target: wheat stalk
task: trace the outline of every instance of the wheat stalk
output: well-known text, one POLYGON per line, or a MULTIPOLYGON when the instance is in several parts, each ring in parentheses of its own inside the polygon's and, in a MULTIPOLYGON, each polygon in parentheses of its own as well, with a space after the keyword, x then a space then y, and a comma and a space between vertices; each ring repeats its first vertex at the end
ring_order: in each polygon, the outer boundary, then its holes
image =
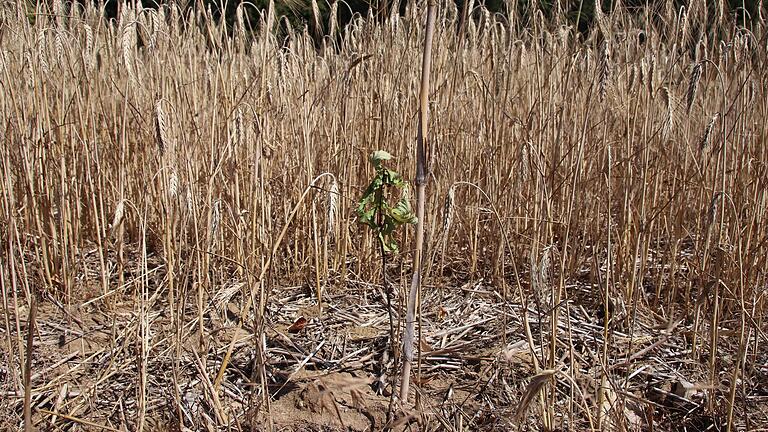
POLYGON ((314 28, 315 36, 319 38, 323 35, 323 30, 321 22, 321 16, 317 0, 311 0, 311 7, 313 16, 314 24, 314 28))
POLYGON ((242 109, 238 108, 236 112, 233 124, 234 133, 234 137, 230 151, 230 156, 233 154, 237 155, 239 151, 244 148, 244 146, 246 139, 245 134, 246 132, 244 127, 243 118, 243 113, 242 109))
POLYGON ((244 9, 244 3, 239 3, 236 9, 236 20, 237 28, 236 36, 240 41, 241 43, 245 44, 246 34, 246 29, 244 15, 243 11, 244 9))
POLYGON ((633 64, 631 67, 629 77, 627 83, 627 93, 631 94, 634 93, 634 89, 636 82, 637 82, 639 73, 638 72, 638 66, 633 64))
POLYGON ((455 211, 455 191, 454 187, 450 187, 445 197, 443 208, 442 231, 444 238, 446 238, 449 232, 451 226, 453 222, 455 211))
POLYGON ((47 59, 47 43, 46 39, 45 30, 41 29, 38 33, 36 42, 37 46, 37 56, 40 67, 43 75, 49 75, 50 71, 49 65, 47 59))
POLYGON ((178 197, 178 178, 177 174, 174 169, 169 176, 168 194, 171 199, 174 200, 178 197))
POLYGON ((670 90, 668 87, 665 86, 660 89, 659 93, 663 103, 665 111, 665 115, 663 123, 663 132, 665 137, 667 137, 671 130, 673 125, 674 117, 673 112, 674 100, 670 90))
POLYGON ((688 14, 684 5, 680 7, 679 20, 680 36, 679 37, 680 45, 683 47, 687 46, 689 33, 689 23, 688 14))
POLYGON ((185 208, 187 215, 193 215, 195 210, 195 198, 193 190, 188 183, 185 187, 185 192, 184 196, 185 204, 185 208))
POLYGON ((94 62, 94 44, 93 31, 91 27, 87 24, 83 24, 83 28, 85 33, 85 45, 83 53, 83 58, 85 62, 85 66, 87 71, 89 72, 93 70, 94 62))
POLYGON ((163 101, 160 99, 155 102, 155 124, 156 140, 161 157, 165 155, 166 150, 169 149, 169 141, 167 129, 167 125, 165 112, 163 108, 163 101))
POLYGON ((109 237, 114 237, 115 233, 118 228, 122 223, 124 215, 124 208, 125 200, 121 199, 118 203, 115 210, 112 222, 110 225, 110 232, 109 237))
POLYGON ((715 222, 718 216, 719 205, 719 201, 724 197, 724 192, 720 191, 714 194, 709 206, 707 214, 707 225, 710 226, 715 222))
POLYGON ((121 49, 123 64, 128 74, 130 81, 135 84, 137 83, 136 76, 134 69, 134 59, 133 59, 136 41, 136 33, 132 16, 132 9, 128 8, 124 8, 120 21, 121 31, 121 49))
POLYGON ((692 70, 689 81, 688 89, 686 95, 686 108, 688 115, 695 100, 696 94, 702 74, 702 63, 696 63, 692 68, 692 70))
POLYGON ((149 33, 149 49, 153 52, 157 50, 158 46, 158 36, 161 31, 161 27, 164 23, 164 8, 160 7, 158 11, 151 13, 150 18, 150 23, 151 25, 149 33))
POLYGON ((552 265, 552 261, 553 249, 555 248, 554 244, 549 246, 545 247, 538 267, 540 281, 545 284, 549 283, 551 276, 552 265))
POLYGON ((606 39, 601 46, 601 55, 598 90, 600 102, 604 101, 611 77, 610 51, 608 46, 608 42, 606 39))
POLYGON ((656 84, 655 80, 656 70, 656 58, 655 54, 651 56, 648 66, 647 77, 649 92, 652 96, 655 92, 656 84))
POLYGON ((211 240, 210 243, 212 248, 216 244, 217 236, 219 230, 221 219, 221 199, 216 199, 213 204, 212 208, 211 217, 210 236, 211 240))
POLYGON ((63 66, 66 62, 65 56, 66 54, 64 47, 64 31, 59 27, 54 30, 54 47, 56 54, 56 62, 59 66, 63 66))
POLYGON ((531 158, 530 151, 532 144, 530 140, 526 140, 521 147, 520 176, 521 185, 529 181, 531 176, 531 158))
POLYGON ((334 0, 331 6, 330 14, 329 19, 329 34, 333 39, 335 36, 337 31, 338 11, 338 0, 334 0))
POLYGON ((267 38, 271 35, 275 27, 275 0, 269 0, 269 4, 267 7, 267 20, 264 27, 264 37, 267 38))
POLYGON ((594 13, 594 17, 600 31, 603 36, 607 41, 608 35, 608 28, 605 16, 602 10, 602 4, 601 0, 597 0, 595 3, 594 13))
POLYGON ((65 15, 63 2, 60 0, 53 0, 53 10, 54 18, 56 25, 60 28, 64 26, 64 17, 65 15))
POLYGON ((0 50, 0 75, 4 74, 9 71, 8 70, 9 61, 8 60, 8 51, 6 50, 0 50))
POLYGON ((335 178, 336 177, 332 177, 331 184, 328 194, 327 225, 327 231, 329 239, 333 239, 335 230, 336 217, 338 213, 338 205, 339 191, 338 184, 335 178))
POLYGON ((700 152, 704 152, 708 147, 710 143, 711 135, 715 124, 719 116, 719 113, 715 113, 711 118, 705 128, 704 132, 701 137, 699 141, 699 148, 700 152))

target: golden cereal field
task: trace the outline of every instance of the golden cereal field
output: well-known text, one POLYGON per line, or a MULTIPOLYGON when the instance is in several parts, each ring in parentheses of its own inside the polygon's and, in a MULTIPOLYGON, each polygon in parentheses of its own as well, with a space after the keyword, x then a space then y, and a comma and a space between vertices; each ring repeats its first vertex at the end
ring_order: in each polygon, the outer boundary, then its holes
POLYGON ((494 13, 479 3, 413 2, 403 9, 354 16, 348 24, 336 19, 345 2, 306 2, 314 17, 300 24, 279 15, 273 2, 259 12, 253 3, 233 4, 234 18, 229 24, 203 6, 117 4, 117 17, 108 19, 103 3, 3 1, 0 7, 0 311, 0 431, 755 431, 768 430, 768 52, 764 3, 750 17, 721 2, 605 3, 594 11, 589 30, 580 32, 565 10, 494 13))

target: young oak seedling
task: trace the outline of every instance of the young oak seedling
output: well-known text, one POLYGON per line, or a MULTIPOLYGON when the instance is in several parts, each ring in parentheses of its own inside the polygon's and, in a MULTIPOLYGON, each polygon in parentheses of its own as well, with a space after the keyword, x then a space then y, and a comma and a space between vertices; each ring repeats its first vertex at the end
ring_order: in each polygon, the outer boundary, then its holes
POLYGON ((372 153, 368 160, 375 166, 376 174, 358 202, 357 213, 360 222, 366 225, 373 230, 379 240, 384 252, 398 252, 398 246, 393 236, 398 227, 407 224, 415 224, 417 219, 411 208, 408 198, 407 190, 409 186, 407 181, 403 180, 400 174, 385 167, 382 162, 392 159, 392 155, 385 151, 379 150, 372 153), (392 194, 391 188, 395 188, 401 190, 401 199, 393 206, 388 202, 392 194))
MULTIPOLYGON (((417 218, 411 208, 407 193, 409 185, 400 174, 385 167, 383 163, 394 157, 386 151, 379 150, 372 153, 369 159, 375 169, 375 175, 360 199, 356 210, 359 222, 368 226, 376 235, 380 248, 383 285, 386 295, 389 315, 391 352, 395 361, 394 370, 398 369, 397 360, 395 331, 391 298, 392 290, 386 276, 387 258, 387 252, 397 253, 399 249, 394 236, 397 229, 403 225, 417 223, 417 218), (401 197, 394 206, 390 204, 390 200, 394 194, 394 189, 399 191, 401 197)), ((393 410, 395 392, 393 383, 387 417, 390 421, 393 410)))

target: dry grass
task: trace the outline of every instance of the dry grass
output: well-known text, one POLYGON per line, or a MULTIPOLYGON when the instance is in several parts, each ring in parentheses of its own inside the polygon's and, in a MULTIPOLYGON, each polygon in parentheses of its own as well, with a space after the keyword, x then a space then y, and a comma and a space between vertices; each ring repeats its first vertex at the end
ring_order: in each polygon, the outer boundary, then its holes
MULTIPOLYGON (((313 30, 286 30, 286 23, 269 11, 253 34, 241 18, 232 38, 204 11, 124 9, 116 21, 106 21, 100 11, 55 2, 54 11, 38 6, 33 25, 8 1, 0 10, 0 190, 0 278, 3 306, 0 351, 0 424, 13 431, 24 424, 25 369, 31 373, 30 416, 40 430, 113 428, 242 430, 319 428, 383 429, 381 412, 395 374, 386 355, 387 316, 374 240, 354 220, 354 203, 371 174, 366 156, 380 148, 397 156, 393 169, 413 173, 424 10, 415 8, 382 24, 358 16, 339 38, 316 38, 313 30), (39 298, 33 343, 26 349, 32 297, 39 298)), ((396 422, 399 428, 417 421, 427 430, 706 430, 757 430, 768 427, 768 356, 765 349, 768 252, 768 87, 765 25, 736 29, 721 2, 719 12, 707 17, 703 4, 685 14, 667 7, 662 17, 630 16, 623 10, 600 14, 596 31, 585 40, 560 22, 537 19, 522 31, 482 10, 457 33, 461 15, 452 4, 440 4, 433 50, 430 131, 434 179, 427 190, 427 271, 422 295, 420 361, 413 391, 420 397, 396 422), (707 34, 708 19, 717 20, 722 41, 707 34)), ((412 232, 404 233, 402 254, 386 269, 399 290, 399 313, 409 283, 412 232)), ((313 25, 336 31, 336 22, 313 25)))

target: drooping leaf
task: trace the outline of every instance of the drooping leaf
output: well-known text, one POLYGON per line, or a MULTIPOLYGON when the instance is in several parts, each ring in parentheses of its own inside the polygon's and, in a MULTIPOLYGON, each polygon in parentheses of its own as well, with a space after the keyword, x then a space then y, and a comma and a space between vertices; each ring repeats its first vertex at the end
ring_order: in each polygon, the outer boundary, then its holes
POLYGON ((391 154, 383 150, 377 150, 372 153, 370 157, 370 161, 376 166, 378 167, 382 161, 390 160, 394 157, 391 154))
POLYGON ((415 224, 418 219, 412 211, 410 204, 407 197, 403 196, 400 200, 396 206, 391 211, 392 217, 400 224, 415 224))
POLYGON ((383 174, 382 176, 384 184, 402 189, 402 188, 406 187, 407 183, 403 180, 401 175, 395 171, 389 169, 383 168, 383 174))

